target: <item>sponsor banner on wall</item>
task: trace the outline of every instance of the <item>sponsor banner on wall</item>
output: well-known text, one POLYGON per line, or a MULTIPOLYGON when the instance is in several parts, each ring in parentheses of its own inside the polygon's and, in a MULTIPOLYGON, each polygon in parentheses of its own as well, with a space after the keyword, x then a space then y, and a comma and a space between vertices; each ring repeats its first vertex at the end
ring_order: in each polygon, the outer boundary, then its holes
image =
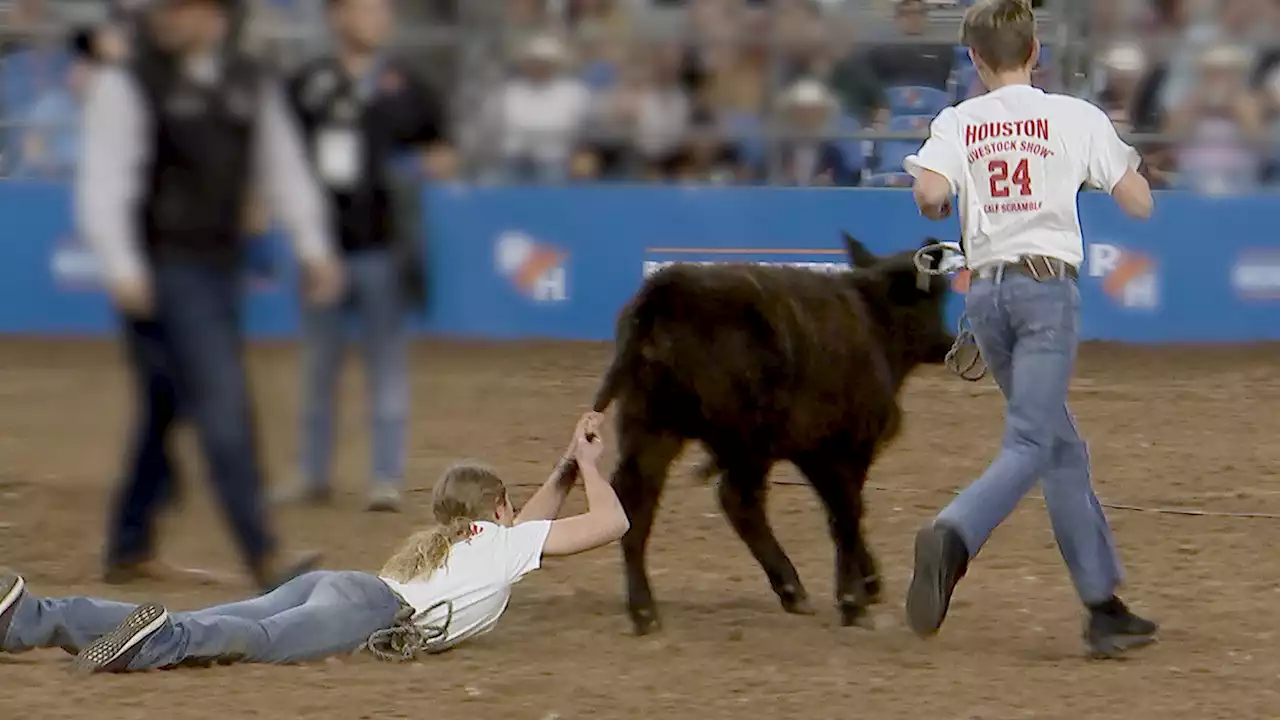
MULTIPOLYGON (((418 331, 496 339, 527 337, 604 340, 612 337, 617 313, 648 274, 668 263, 753 262, 799 266, 818 272, 840 272, 847 267, 840 233, 846 230, 877 254, 916 248, 925 237, 956 241, 956 222, 931 223, 920 216, 907 192, 896 190, 638 187, 495 188, 445 187, 426 191, 427 270, 433 297, 428 317, 416 319, 418 331)), ((1086 262, 1081 270, 1082 330, 1084 338, 1137 342, 1200 342, 1280 340, 1280 242, 1267 242, 1262 219, 1275 216, 1280 196, 1210 198, 1168 193, 1159 195, 1155 216, 1144 224, 1125 218, 1106 195, 1088 194, 1080 199, 1086 262)), ((0 205, 10 237, 0 247, 0 288, 11 297, 0 306, 0 333, 102 333, 114 331, 115 320, 99 287, 95 259, 73 236, 68 188, 19 184, 0 185, 0 205)), ((248 269, 254 290, 247 301, 247 322, 254 335, 293 335, 298 323, 293 266, 279 236, 248 269)), ((964 274, 953 278, 952 321, 963 308, 964 274)))

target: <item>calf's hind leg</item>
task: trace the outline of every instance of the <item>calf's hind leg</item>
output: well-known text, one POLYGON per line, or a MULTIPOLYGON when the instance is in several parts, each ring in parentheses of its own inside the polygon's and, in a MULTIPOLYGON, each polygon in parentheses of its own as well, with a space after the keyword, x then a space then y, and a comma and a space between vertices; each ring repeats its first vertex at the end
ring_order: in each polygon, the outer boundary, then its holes
POLYGON ((683 447, 683 440, 670 435, 655 433, 628 425, 624 420, 619 427, 620 459, 611 481, 631 525, 621 541, 627 586, 628 610, 636 635, 645 635, 661 628, 646 569, 646 547, 669 466, 683 447))
POLYGON ((766 508, 768 464, 745 464, 738 461, 727 467, 719 481, 718 490, 720 503, 730 523, 766 573, 771 586, 787 612, 808 615, 815 613, 807 594, 790 559, 778 542, 768 522, 766 508))

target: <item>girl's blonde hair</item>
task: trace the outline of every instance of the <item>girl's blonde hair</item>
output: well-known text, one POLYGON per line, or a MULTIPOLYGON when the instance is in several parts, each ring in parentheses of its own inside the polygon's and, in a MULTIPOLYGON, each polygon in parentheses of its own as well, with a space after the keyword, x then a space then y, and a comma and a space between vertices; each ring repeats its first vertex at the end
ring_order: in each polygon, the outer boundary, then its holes
POLYGON ((433 514, 437 523, 435 527, 415 533, 404 544, 385 564, 379 574, 396 582, 406 583, 427 577, 436 570, 446 565, 453 544, 471 538, 474 521, 492 519, 496 508, 506 497, 506 486, 492 469, 477 463, 460 463, 448 469, 435 484, 432 497, 433 514))

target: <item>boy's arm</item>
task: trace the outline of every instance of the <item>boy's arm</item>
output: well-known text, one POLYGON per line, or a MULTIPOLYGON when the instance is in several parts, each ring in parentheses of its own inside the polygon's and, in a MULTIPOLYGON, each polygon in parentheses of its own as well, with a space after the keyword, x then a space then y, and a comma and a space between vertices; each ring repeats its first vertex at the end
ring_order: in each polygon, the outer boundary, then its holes
POLYGON ((913 196, 922 213, 931 220, 939 220, 948 217, 951 211, 951 198, 957 193, 965 168, 958 130, 958 118, 953 108, 946 108, 931 123, 930 136, 918 152, 907 157, 903 168, 914 177, 913 196))

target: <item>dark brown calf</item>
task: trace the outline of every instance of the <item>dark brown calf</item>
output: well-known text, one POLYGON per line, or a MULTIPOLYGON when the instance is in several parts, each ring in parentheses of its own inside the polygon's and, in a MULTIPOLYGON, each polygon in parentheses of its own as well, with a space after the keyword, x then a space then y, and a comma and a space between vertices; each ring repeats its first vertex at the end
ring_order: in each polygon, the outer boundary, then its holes
POLYGON ((918 274, 910 251, 879 258, 845 235, 853 272, 824 274, 803 269, 739 264, 711 266, 672 265, 651 276, 622 312, 617 325, 616 353, 594 404, 598 412, 616 403, 619 459, 612 481, 632 524, 622 541, 631 617, 638 635, 657 629, 659 622, 645 567, 645 549, 669 465, 689 439, 702 442, 719 473, 718 496, 728 520, 756 558, 786 611, 807 614, 814 612, 797 572, 772 532, 766 516, 767 473, 776 461, 791 461, 806 476, 824 503, 836 549, 836 593, 843 624, 854 624, 881 592, 875 562, 861 535, 862 488, 877 450, 895 434, 899 420, 898 391, 909 372, 920 363, 942 363, 953 339, 943 326, 946 279, 918 274))

